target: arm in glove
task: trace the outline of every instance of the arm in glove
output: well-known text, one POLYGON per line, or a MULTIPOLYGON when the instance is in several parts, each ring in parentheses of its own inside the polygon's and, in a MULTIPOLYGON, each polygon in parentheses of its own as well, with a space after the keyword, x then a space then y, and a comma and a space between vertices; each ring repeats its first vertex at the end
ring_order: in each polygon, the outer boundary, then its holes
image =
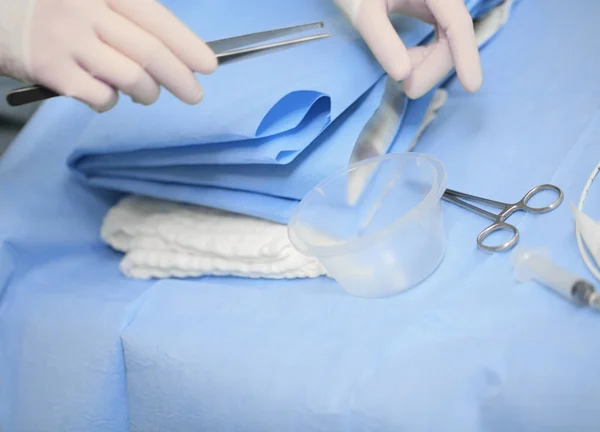
POLYGON ((394 79, 398 81, 404 80, 404 89, 409 97, 416 98, 425 94, 455 66, 460 82, 467 91, 475 92, 480 88, 482 81, 482 74, 477 43, 475 37, 472 19, 462 0, 333 0, 351 21, 385 71, 394 79), (407 50, 388 18, 390 13, 398 13, 419 19, 435 26, 436 38, 430 45, 415 47, 407 50))
POLYGON ((217 68, 217 59, 212 50, 165 8, 154 0, 0 0, 0 73, 24 81, 40 84, 60 94, 78 99, 98 111, 105 111, 116 105, 119 90, 128 95, 136 102, 147 105, 154 103, 158 99, 161 85, 184 102, 194 104, 202 100, 203 90, 193 73, 211 73, 217 68))

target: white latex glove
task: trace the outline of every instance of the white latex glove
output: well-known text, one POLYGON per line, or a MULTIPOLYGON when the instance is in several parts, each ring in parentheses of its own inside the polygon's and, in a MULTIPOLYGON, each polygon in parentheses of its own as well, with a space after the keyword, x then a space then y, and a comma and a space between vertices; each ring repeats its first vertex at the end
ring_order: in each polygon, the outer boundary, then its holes
POLYGON ((475 93, 482 85, 482 75, 478 47, 475 37, 473 20, 465 6, 464 0, 333 0, 350 20, 383 68, 392 78, 398 81, 404 80, 404 88, 407 95, 412 98, 418 98, 433 88, 455 66, 459 80, 466 90, 475 93), (416 18, 435 26, 436 40, 429 45, 416 47, 407 50, 388 18, 390 13, 398 13, 416 18))
POLYGON ((137 102, 148 106, 156 101, 163 86, 187 104, 196 104, 202 99, 203 91, 193 72, 209 74, 217 68, 217 60, 210 48, 164 7, 154 0, 0 0, 0 73, 21 80, 43 85, 62 95, 73 97, 87 104, 97 111, 105 111, 116 105, 119 90, 137 102))

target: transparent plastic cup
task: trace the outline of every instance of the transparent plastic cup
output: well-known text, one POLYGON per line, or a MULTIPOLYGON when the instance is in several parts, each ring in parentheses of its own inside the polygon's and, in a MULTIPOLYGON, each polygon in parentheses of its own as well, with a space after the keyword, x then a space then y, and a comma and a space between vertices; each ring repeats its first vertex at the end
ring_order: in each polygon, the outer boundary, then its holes
POLYGON ((446 239, 441 208, 441 198, 447 186, 447 176, 443 164, 434 157, 417 153, 403 153, 374 157, 349 166, 333 174, 307 194, 292 214, 288 227, 288 236, 295 248, 303 254, 317 258, 332 277, 350 294, 361 297, 382 297, 396 294, 418 284, 428 277, 440 265, 446 250, 446 239))

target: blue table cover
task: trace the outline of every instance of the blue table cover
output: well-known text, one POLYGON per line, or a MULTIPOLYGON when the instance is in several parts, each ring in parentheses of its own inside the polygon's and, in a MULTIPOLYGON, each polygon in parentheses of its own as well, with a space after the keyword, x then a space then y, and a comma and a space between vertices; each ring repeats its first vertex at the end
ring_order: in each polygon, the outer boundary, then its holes
MULTIPOLYGON (((486 255, 476 248, 475 238, 487 221, 444 202, 448 250, 441 267, 421 285, 393 298, 374 300, 352 298, 331 280, 272 282, 219 278, 135 282, 122 278, 117 269, 120 256, 102 245, 97 235, 102 216, 120 195, 86 188, 74 180, 64 164, 91 115, 73 101, 57 100, 45 103, 0 163, 0 428, 5 431, 160 431, 216 430, 273 431, 290 430, 355 431, 598 431, 600 398, 600 314, 578 308, 534 283, 516 284, 507 254, 486 255)), ((532 186, 550 181, 565 190, 565 204, 547 215, 514 215, 523 246, 545 246, 557 262, 584 277, 590 277, 578 255, 569 203, 576 202, 588 176, 600 158, 600 64, 593 30, 600 12, 598 1, 530 0, 522 2, 503 33, 482 54, 486 82, 478 95, 467 95, 454 80, 449 84, 449 100, 416 149, 439 157, 447 167, 451 188, 503 200, 516 200, 532 186)), ((600 187, 591 188, 585 211, 600 219, 600 187)))

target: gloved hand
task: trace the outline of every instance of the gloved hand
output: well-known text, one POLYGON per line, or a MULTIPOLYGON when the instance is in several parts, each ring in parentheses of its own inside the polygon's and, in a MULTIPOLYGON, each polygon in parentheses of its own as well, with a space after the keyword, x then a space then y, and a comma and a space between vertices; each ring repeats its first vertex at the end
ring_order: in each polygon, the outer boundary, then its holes
POLYGON ((404 90, 409 97, 417 98, 428 92, 455 66, 459 80, 465 89, 472 92, 478 91, 482 83, 482 74, 477 43, 475 38, 473 22, 463 0, 333 0, 351 21, 385 71, 394 79, 398 81, 404 80, 404 90), (388 18, 390 13, 398 13, 419 19, 435 26, 436 40, 429 45, 416 47, 407 50, 388 18))
POLYGON ((45 86, 60 94, 78 99, 98 111, 106 111, 116 104, 119 91, 131 96, 134 101, 148 106, 158 99, 161 85, 187 104, 196 104, 202 99, 203 91, 193 72, 209 74, 217 68, 216 55, 181 22, 164 7, 154 0, 0 0, 0 74, 45 86))

